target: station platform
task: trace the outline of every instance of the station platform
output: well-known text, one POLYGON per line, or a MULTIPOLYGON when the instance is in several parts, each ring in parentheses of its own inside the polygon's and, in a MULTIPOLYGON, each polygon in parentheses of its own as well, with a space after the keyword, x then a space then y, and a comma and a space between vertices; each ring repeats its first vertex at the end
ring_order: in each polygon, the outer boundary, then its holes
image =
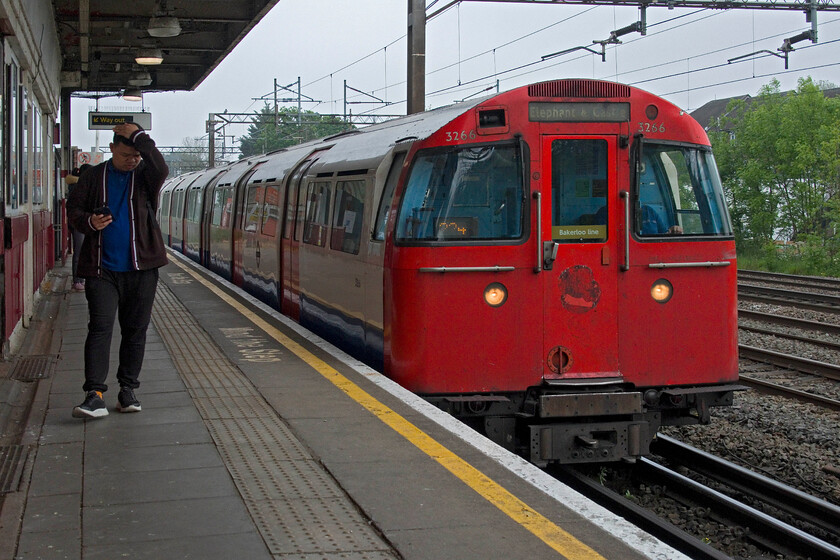
POLYGON ((498 447, 445 414, 256 301, 174 254, 162 271, 138 394, 143 411, 125 415, 115 411, 118 332, 113 341, 107 417, 88 421, 71 417, 71 409, 83 400, 83 350, 88 316, 84 294, 72 291, 68 269, 53 269, 41 303, 49 326, 39 328, 41 343, 30 342, 13 362, 4 384, 18 394, 33 393, 20 443, 4 447, 10 474, 0 513, 0 558, 35 559, 401 559, 678 559, 686 557, 548 476, 536 467, 498 447))

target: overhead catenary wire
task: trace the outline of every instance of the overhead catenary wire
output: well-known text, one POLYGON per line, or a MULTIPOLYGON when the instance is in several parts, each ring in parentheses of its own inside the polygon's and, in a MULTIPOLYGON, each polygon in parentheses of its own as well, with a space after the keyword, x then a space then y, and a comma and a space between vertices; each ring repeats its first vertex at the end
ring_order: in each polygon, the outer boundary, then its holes
MULTIPOLYGON (((427 93, 427 98, 433 98, 458 92, 474 91, 478 86, 490 88, 489 80, 497 81, 501 78, 514 79, 579 60, 591 55, 583 55, 546 64, 542 61, 527 62, 513 67, 496 70, 496 55, 497 51, 548 30, 603 6, 593 6, 560 20, 505 42, 485 51, 462 59, 459 54, 459 61, 428 71, 426 76, 432 76, 454 67, 459 69, 459 83, 436 89, 427 93), (465 80, 460 79, 460 71, 463 64, 487 55, 493 55, 493 73, 476 78, 465 80)), ((789 32, 758 39, 754 38, 749 42, 722 48, 685 58, 663 62, 636 69, 620 71, 616 65, 615 77, 626 76, 635 73, 663 68, 676 63, 690 61, 707 56, 721 52, 738 48, 751 43, 789 34, 789 32)), ((387 53, 387 49, 405 39, 405 34, 385 45, 317 79, 307 82, 305 86, 311 86, 365 61, 381 52, 387 53)), ((713 13, 662 29, 643 37, 626 40, 623 44, 627 45, 684 27, 728 12, 730 10, 715 10, 713 13)), ((701 66, 680 72, 629 82, 634 85, 712 70, 731 65, 727 64, 701 66)), ((709 10, 699 9, 688 13, 680 14, 662 21, 647 24, 648 30, 675 22, 709 10)), ((385 91, 406 84, 405 79, 389 84, 386 77, 386 85, 370 91, 385 91)), ((785 74, 835 66, 835 64, 827 64, 786 72, 774 72, 766 75, 785 74)), ((722 82, 716 85, 723 85, 756 79, 761 76, 748 76, 722 82)), ((803 50, 833 43, 834 41, 801 47, 796 50, 803 50)), ((390 100, 389 105, 405 103, 405 98, 398 101, 390 100)), ((373 114, 380 108, 373 108, 360 114, 373 114)), ((693 86, 693 89, 706 89, 715 85, 693 86)), ((439 0, 433 0, 426 8, 434 6, 439 0)), ((338 100, 332 99, 323 103, 335 104, 338 100)), ((837 20, 821 22, 821 27, 837 20)), ((611 52, 620 45, 612 45, 611 52)), ((682 93, 686 90, 679 90, 673 93, 682 93)), ((253 107, 254 101, 248 107, 253 107)))

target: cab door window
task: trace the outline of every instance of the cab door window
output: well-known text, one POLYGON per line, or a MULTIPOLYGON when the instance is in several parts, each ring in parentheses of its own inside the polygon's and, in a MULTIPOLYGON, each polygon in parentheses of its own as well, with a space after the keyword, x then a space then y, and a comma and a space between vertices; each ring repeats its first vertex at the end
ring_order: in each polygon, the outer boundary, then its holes
POLYGON ((608 148, 606 140, 600 139, 559 139, 553 141, 551 146, 552 192, 552 239, 558 242, 601 242, 607 240, 607 202, 608 180, 607 166, 608 148))

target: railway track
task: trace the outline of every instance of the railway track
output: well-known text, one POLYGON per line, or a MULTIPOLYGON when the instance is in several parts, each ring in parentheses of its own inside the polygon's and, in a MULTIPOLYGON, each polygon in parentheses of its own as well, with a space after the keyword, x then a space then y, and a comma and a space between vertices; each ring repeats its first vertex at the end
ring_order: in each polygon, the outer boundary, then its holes
MULTIPOLYGON (((757 301, 833 313, 840 297, 832 294, 816 293, 805 291, 811 289, 834 292, 840 290, 840 280, 832 278, 806 277, 751 271, 739 271, 739 298, 743 301, 757 301), (784 286, 789 289, 774 288, 742 284, 744 280, 767 283, 784 286)), ((840 336, 840 325, 748 310, 740 309, 738 314, 740 323, 739 330, 760 335, 773 337, 828 350, 827 356, 840 350, 840 345, 835 337, 840 336), (756 323, 766 324, 775 328, 766 328, 756 323)), ((836 381, 840 379, 840 366, 822 361, 758 347, 754 345, 739 345, 739 354, 741 358, 836 381)), ((833 410, 840 410, 840 402, 829 397, 808 392, 753 375, 746 374, 742 370, 741 381, 761 392, 791 397, 833 410)))
MULTIPOLYGON (((664 459, 665 465, 644 458, 631 468, 628 475, 621 474, 618 478, 632 478, 636 484, 664 488, 663 493, 688 508, 707 507, 709 519, 726 526, 737 526, 735 533, 766 551, 786 556, 816 559, 840 559, 840 548, 833 543, 840 542, 840 507, 834 505, 756 473, 660 434, 651 452, 664 459), (693 473, 692 478, 676 471, 686 469, 693 473)), ((649 510, 628 500, 622 492, 611 489, 583 471, 569 467, 556 467, 554 475, 611 510, 616 511, 655 536, 694 559, 721 559, 729 556, 656 515, 649 510)))
POLYGON ((755 284, 744 283, 739 281, 738 286, 738 297, 740 301, 747 301, 797 307, 797 308, 836 314, 840 312, 840 296, 789 289, 774 288, 755 284))
POLYGON ((739 357, 771 364, 792 370, 819 376, 840 381, 840 366, 765 349, 744 345, 739 345, 739 357))
POLYGON ((840 290, 840 279, 828 277, 808 276, 802 276, 779 273, 745 270, 738 270, 738 280, 770 283, 778 285, 795 287, 798 289, 818 289, 822 290, 831 289, 840 290))

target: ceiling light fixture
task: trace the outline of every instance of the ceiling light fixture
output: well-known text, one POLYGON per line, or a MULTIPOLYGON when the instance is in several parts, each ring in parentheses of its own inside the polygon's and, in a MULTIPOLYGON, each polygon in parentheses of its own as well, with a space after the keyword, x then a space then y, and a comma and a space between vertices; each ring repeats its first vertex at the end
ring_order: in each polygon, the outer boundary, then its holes
POLYGON ((139 89, 132 88, 128 88, 124 90, 122 97, 125 101, 133 102, 137 102, 142 101, 143 97, 143 92, 139 89))
POLYGON ((142 65, 158 65, 162 63, 163 57, 161 50, 157 48, 146 48, 138 50, 135 59, 136 63, 142 65))
POLYGON ((150 35, 154 37, 174 37, 179 35, 181 31, 181 27, 177 18, 173 16, 162 16, 158 17, 151 17, 147 30, 150 35))
POLYGON ((127 81, 128 84, 132 86, 146 86, 151 84, 152 80, 151 76, 149 72, 143 71, 135 72, 130 75, 127 81))

